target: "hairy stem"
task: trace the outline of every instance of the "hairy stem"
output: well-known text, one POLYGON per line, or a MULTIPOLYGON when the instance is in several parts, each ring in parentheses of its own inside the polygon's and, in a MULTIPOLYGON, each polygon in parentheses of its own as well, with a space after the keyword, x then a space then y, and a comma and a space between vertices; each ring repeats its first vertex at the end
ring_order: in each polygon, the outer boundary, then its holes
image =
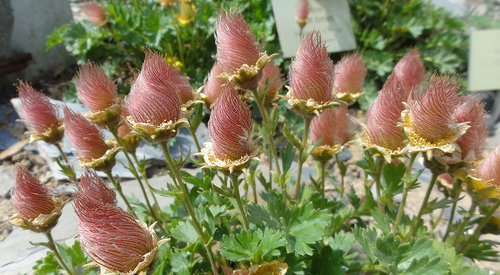
POLYGON ((242 222, 244 229, 248 231, 249 229, 249 223, 247 218, 247 214, 243 205, 241 197, 239 190, 239 185, 238 176, 231 176, 231 179, 233 187, 233 198, 235 198, 237 202, 240 214, 242 218, 242 222))

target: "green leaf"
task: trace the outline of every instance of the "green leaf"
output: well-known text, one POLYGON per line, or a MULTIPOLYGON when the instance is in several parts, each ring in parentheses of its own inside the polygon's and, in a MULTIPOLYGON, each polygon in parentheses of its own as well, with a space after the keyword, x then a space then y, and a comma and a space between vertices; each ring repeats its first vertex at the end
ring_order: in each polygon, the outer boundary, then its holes
POLYGON ((295 157, 295 152, 292 144, 291 143, 287 143, 285 150, 281 149, 281 157, 282 161, 283 173, 284 173, 288 172, 290 168, 293 161, 294 155, 295 157))
POLYGON ((183 242, 188 243, 193 243, 197 241, 198 237, 198 233, 195 228, 191 221, 182 221, 178 223, 178 225, 173 229, 172 230, 172 236, 176 239, 183 242))
POLYGON ((289 142, 299 150, 301 150, 302 146, 302 144, 300 140, 285 124, 283 129, 283 133, 285 137, 289 140, 289 142))

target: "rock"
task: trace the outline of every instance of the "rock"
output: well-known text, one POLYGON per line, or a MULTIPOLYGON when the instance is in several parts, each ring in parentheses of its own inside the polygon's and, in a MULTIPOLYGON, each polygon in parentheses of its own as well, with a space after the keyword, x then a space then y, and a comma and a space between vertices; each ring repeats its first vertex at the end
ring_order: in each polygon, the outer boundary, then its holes
POLYGON ((8 166, 0 166, 0 196, 5 197, 10 194, 10 190, 14 187, 15 183, 15 178, 17 173, 17 169, 12 165, 8 166))

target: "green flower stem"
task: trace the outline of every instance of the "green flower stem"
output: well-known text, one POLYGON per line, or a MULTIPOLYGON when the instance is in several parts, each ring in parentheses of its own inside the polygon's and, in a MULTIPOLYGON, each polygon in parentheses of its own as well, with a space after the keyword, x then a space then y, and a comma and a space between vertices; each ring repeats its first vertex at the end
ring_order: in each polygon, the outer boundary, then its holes
POLYGON ((249 168, 250 178, 250 184, 252 188, 254 202, 256 205, 258 201, 257 192, 255 178, 253 175, 254 175, 254 169, 252 165, 251 164, 249 168))
POLYGON ((448 223, 446 232, 443 238, 443 242, 445 242, 449 235, 452 227, 456 208, 458 202, 457 198, 459 197, 461 189, 462 189, 462 181, 457 178, 455 178, 453 184, 453 186, 451 192, 451 198, 455 200, 452 205, 449 221, 448 223))
POLYGON ((243 226, 246 231, 250 230, 249 229, 249 223, 247 218, 247 214, 243 205, 241 197, 239 190, 239 185, 238 176, 231 176, 231 179, 233 187, 233 198, 236 199, 238 206, 241 217, 242 215, 243 226))
POLYGON ((468 249, 472 242, 478 240, 481 233, 481 229, 487 224, 493 215, 500 205, 500 200, 496 202, 494 206, 490 208, 484 217, 483 217, 472 235, 468 237, 464 244, 459 248, 457 254, 462 254, 468 249))
POLYGON ((71 171, 72 175, 66 175, 69 176, 72 180, 76 181, 76 173, 71 165, 69 165, 69 162, 66 155, 62 149, 61 145, 58 143, 54 143, 55 146, 58 150, 65 163, 65 165, 66 163, 71 171))
POLYGON ((409 231, 405 238, 407 240, 412 237, 422 216, 425 208, 428 202, 430 195, 435 184, 438 176, 438 173, 437 173, 432 172, 432 177, 425 196, 421 206, 419 212, 413 221, 409 231))
POLYGON ((76 271, 69 268, 63 260, 57 249, 56 245, 53 239, 51 232, 51 230, 49 230, 45 233, 46 237, 47 235, 48 241, 45 246, 52 250, 59 264, 68 274, 73 275, 77 275, 77 273, 76 271))
POLYGON ((477 203, 474 201, 473 201, 468 213, 467 216, 465 216, 459 228, 456 232, 454 241, 453 242, 453 247, 456 247, 458 244, 466 226, 467 225, 474 214, 475 211, 477 207, 477 203))
POLYGON ((304 134, 302 144, 302 148, 299 148, 299 160, 297 173, 297 177, 295 193, 294 198, 297 200, 299 196, 302 172, 302 168, 304 161, 305 163, 305 159, 303 156, 307 142, 308 138, 310 125, 312 120, 312 118, 308 117, 304 117, 305 126, 304 127, 304 134))
POLYGON ((324 209, 325 203, 325 176, 326 172, 325 168, 326 164, 326 161, 320 161, 321 181, 321 198, 322 196, 321 204, 321 208, 324 209))
POLYGON ((135 212, 128 201, 123 193, 120 183, 116 181, 112 175, 110 170, 108 171, 103 171, 108 177, 114 186, 116 190, 120 196, 124 201, 127 207, 129 213, 132 214, 137 220, 137 216, 135 212))
POLYGON ((338 166, 340 174, 341 174, 341 184, 339 192, 339 196, 342 201, 342 199, 344 194, 345 180, 345 171, 342 170, 340 166, 340 162, 338 154, 335 154, 336 162, 338 166))
POLYGON ((205 235, 201 226, 197 218, 194 210, 191 204, 187 190, 185 185, 170 155, 167 143, 162 143, 164 144, 160 144, 164 153, 167 165, 169 166, 174 178, 176 178, 179 186, 184 196, 184 202, 189 213, 192 219, 196 229, 202 240, 210 262, 213 274, 217 274, 217 268, 215 263, 214 256, 211 249, 209 241, 205 235))
POLYGON ((375 162, 372 155, 369 151, 365 150, 364 154, 365 158, 369 165, 370 171, 371 169, 371 175, 376 185, 377 199, 377 205, 380 215, 384 216, 384 210, 385 206, 381 199, 382 196, 381 191, 382 188, 380 179, 381 181, 382 170, 385 162, 382 156, 379 156, 375 157, 375 162))
POLYGON ((180 60, 184 66, 185 64, 184 51, 184 47, 182 41, 180 33, 181 31, 179 27, 179 25, 176 19, 176 17, 172 6, 170 6, 169 9, 174 24, 173 24, 176 31, 177 40, 180 59, 180 60))
POLYGON ((411 170, 414 162, 418 153, 412 153, 407 167, 405 173, 403 192, 403 197, 400 206, 398 210, 397 216, 394 224, 393 229, 394 234, 399 234, 399 226, 401 222, 401 220, 404 214, 404 210, 406 203, 411 182, 410 183, 411 174, 411 170))
POLYGON ((191 127, 189 127, 189 130, 192 136, 198 151, 199 152, 201 152, 201 148, 198 140, 196 134, 196 129, 194 129, 191 127))

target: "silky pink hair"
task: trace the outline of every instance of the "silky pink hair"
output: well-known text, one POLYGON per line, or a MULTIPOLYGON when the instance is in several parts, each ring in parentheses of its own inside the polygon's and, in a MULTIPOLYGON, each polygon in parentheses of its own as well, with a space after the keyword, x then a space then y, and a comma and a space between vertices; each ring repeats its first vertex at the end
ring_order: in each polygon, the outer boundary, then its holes
POLYGON ((457 80, 446 75, 437 76, 433 75, 427 85, 423 86, 422 90, 413 89, 408 101, 413 119, 413 129, 421 136, 430 140, 440 139, 449 133, 450 127, 453 123, 453 115, 454 111, 461 100, 460 94, 460 84, 457 80))
POLYGON ((301 44, 298 50, 295 58, 292 62, 290 66, 289 78, 294 97, 301 100, 305 100, 312 99, 318 102, 324 102, 330 100, 333 86, 333 78, 334 72, 332 60, 330 59, 325 45, 321 40, 320 32, 314 31, 306 35, 301 44))
POLYGON ((480 179, 485 180, 491 180, 493 185, 500 186, 500 145, 495 150, 490 153, 479 165, 478 170, 478 175, 480 179))
POLYGON ((80 180, 79 192, 84 195, 90 198, 98 201, 102 203, 116 205, 116 192, 112 189, 107 186, 97 174, 95 170, 86 168, 80 180))
POLYGON ((204 81, 204 92, 205 94, 208 98, 211 104, 214 104, 221 93, 223 89, 223 85, 227 84, 228 82, 226 79, 218 77, 223 71, 219 63, 215 62, 208 76, 204 81))
POLYGON ((311 124, 310 128, 311 132, 311 139, 314 143, 323 138, 320 145, 327 145, 332 146, 337 144, 342 145, 349 141, 352 138, 353 134, 349 126, 349 122, 350 120, 347 115, 348 111, 347 105, 344 104, 336 109, 327 109, 322 112, 321 115, 313 118, 311 124))
POLYGON ((221 10, 218 15, 216 22, 215 39, 217 49, 217 53, 215 57, 224 72, 232 73, 238 69, 244 64, 253 65, 259 60, 262 49, 262 45, 257 42, 255 37, 252 33, 250 27, 246 22, 239 11, 235 10, 231 11, 221 10))
POLYGON ((36 132, 42 133, 49 129, 53 125, 61 125, 58 119, 56 107, 50 101, 48 97, 41 93, 34 90, 32 86, 21 81, 17 87, 17 89, 19 96, 22 118, 33 127, 36 132))
POLYGON ((115 81, 111 79, 107 76, 102 68, 94 63, 89 61, 80 67, 76 79, 76 87, 80 101, 86 105, 91 111, 102 111, 118 102, 117 87, 115 81))
POLYGON ((361 93, 363 90, 364 79, 365 79, 367 73, 367 69, 362 56, 357 54, 354 54, 345 56, 336 64, 334 69, 335 73, 334 90, 337 93, 350 93, 354 94, 361 93))
POLYGON ((107 22, 106 12, 102 7, 101 5, 96 2, 92 1, 87 1, 84 6, 83 4, 82 6, 82 10, 87 17, 87 18, 93 25, 98 27, 101 26, 107 22))
POLYGON ((64 113, 65 131, 70 141, 74 145, 74 149, 76 153, 83 157, 91 159, 97 159, 104 155, 109 148, 105 142, 102 133, 96 126, 92 124, 80 114, 77 114, 66 106, 64 108, 64 113))
POLYGON ((309 3, 308 0, 299 0, 296 7, 297 17, 302 20, 307 20, 310 11, 309 7, 309 3))
POLYGON ((483 150, 485 145, 486 138, 488 134, 488 130, 486 127, 486 112, 480 98, 472 96, 468 96, 454 111, 454 115, 457 123, 468 122, 470 127, 457 141, 458 144, 462 151, 462 157, 465 158, 470 152, 474 153, 474 159, 478 158, 483 150))
POLYGON ((78 230, 80 234, 81 245, 84 252, 98 264, 112 270, 123 272, 131 271, 136 267, 138 263, 144 260, 143 256, 152 250, 155 246, 152 236, 139 225, 133 216, 115 205, 103 203, 90 197, 82 193, 76 193, 74 201, 74 206, 77 217, 78 230))
POLYGON ((267 93, 268 96, 272 97, 281 90, 284 84, 284 81, 283 74, 281 74, 281 70, 280 67, 275 64, 274 61, 270 61, 264 68, 262 77, 258 84, 261 89, 263 89, 267 80, 268 83, 270 83, 268 92, 267 93))
POLYGON ((54 210, 55 206, 52 198, 53 196, 53 191, 41 183, 39 179, 33 175, 23 166, 19 164, 16 164, 17 171, 16 184, 13 191, 11 191, 12 197, 12 202, 15 208, 21 217, 28 220, 32 220, 36 218, 41 214, 49 214, 54 210))
POLYGON ((251 113, 248 107, 244 102, 240 100, 239 95, 231 84, 225 87, 212 110, 211 116, 209 122, 209 133, 212 139, 214 154, 219 159, 225 159, 236 160, 250 153, 253 147, 253 142, 251 138, 252 125, 253 121, 251 117, 251 113))
POLYGON ((146 51, 146 56, 140 73, 136 78, 132 85, 130 92, 126 99, 126 105, 131 115, 135 122, 148 123, 158 126, 164 122, 172 121, 174 122, 178 120, 181 114, 181 102, 178 93, 179 89, 169 80, 172 68, 162 56, 155 52, 150 51, 146 51))
POLYGON ((411 49, 396 65, 393 72, 405 91, 410 92, 412 88, 416 87, 420 85, 424 79, 425 73, 425 68, 423 62, 417 49, 411 49))

